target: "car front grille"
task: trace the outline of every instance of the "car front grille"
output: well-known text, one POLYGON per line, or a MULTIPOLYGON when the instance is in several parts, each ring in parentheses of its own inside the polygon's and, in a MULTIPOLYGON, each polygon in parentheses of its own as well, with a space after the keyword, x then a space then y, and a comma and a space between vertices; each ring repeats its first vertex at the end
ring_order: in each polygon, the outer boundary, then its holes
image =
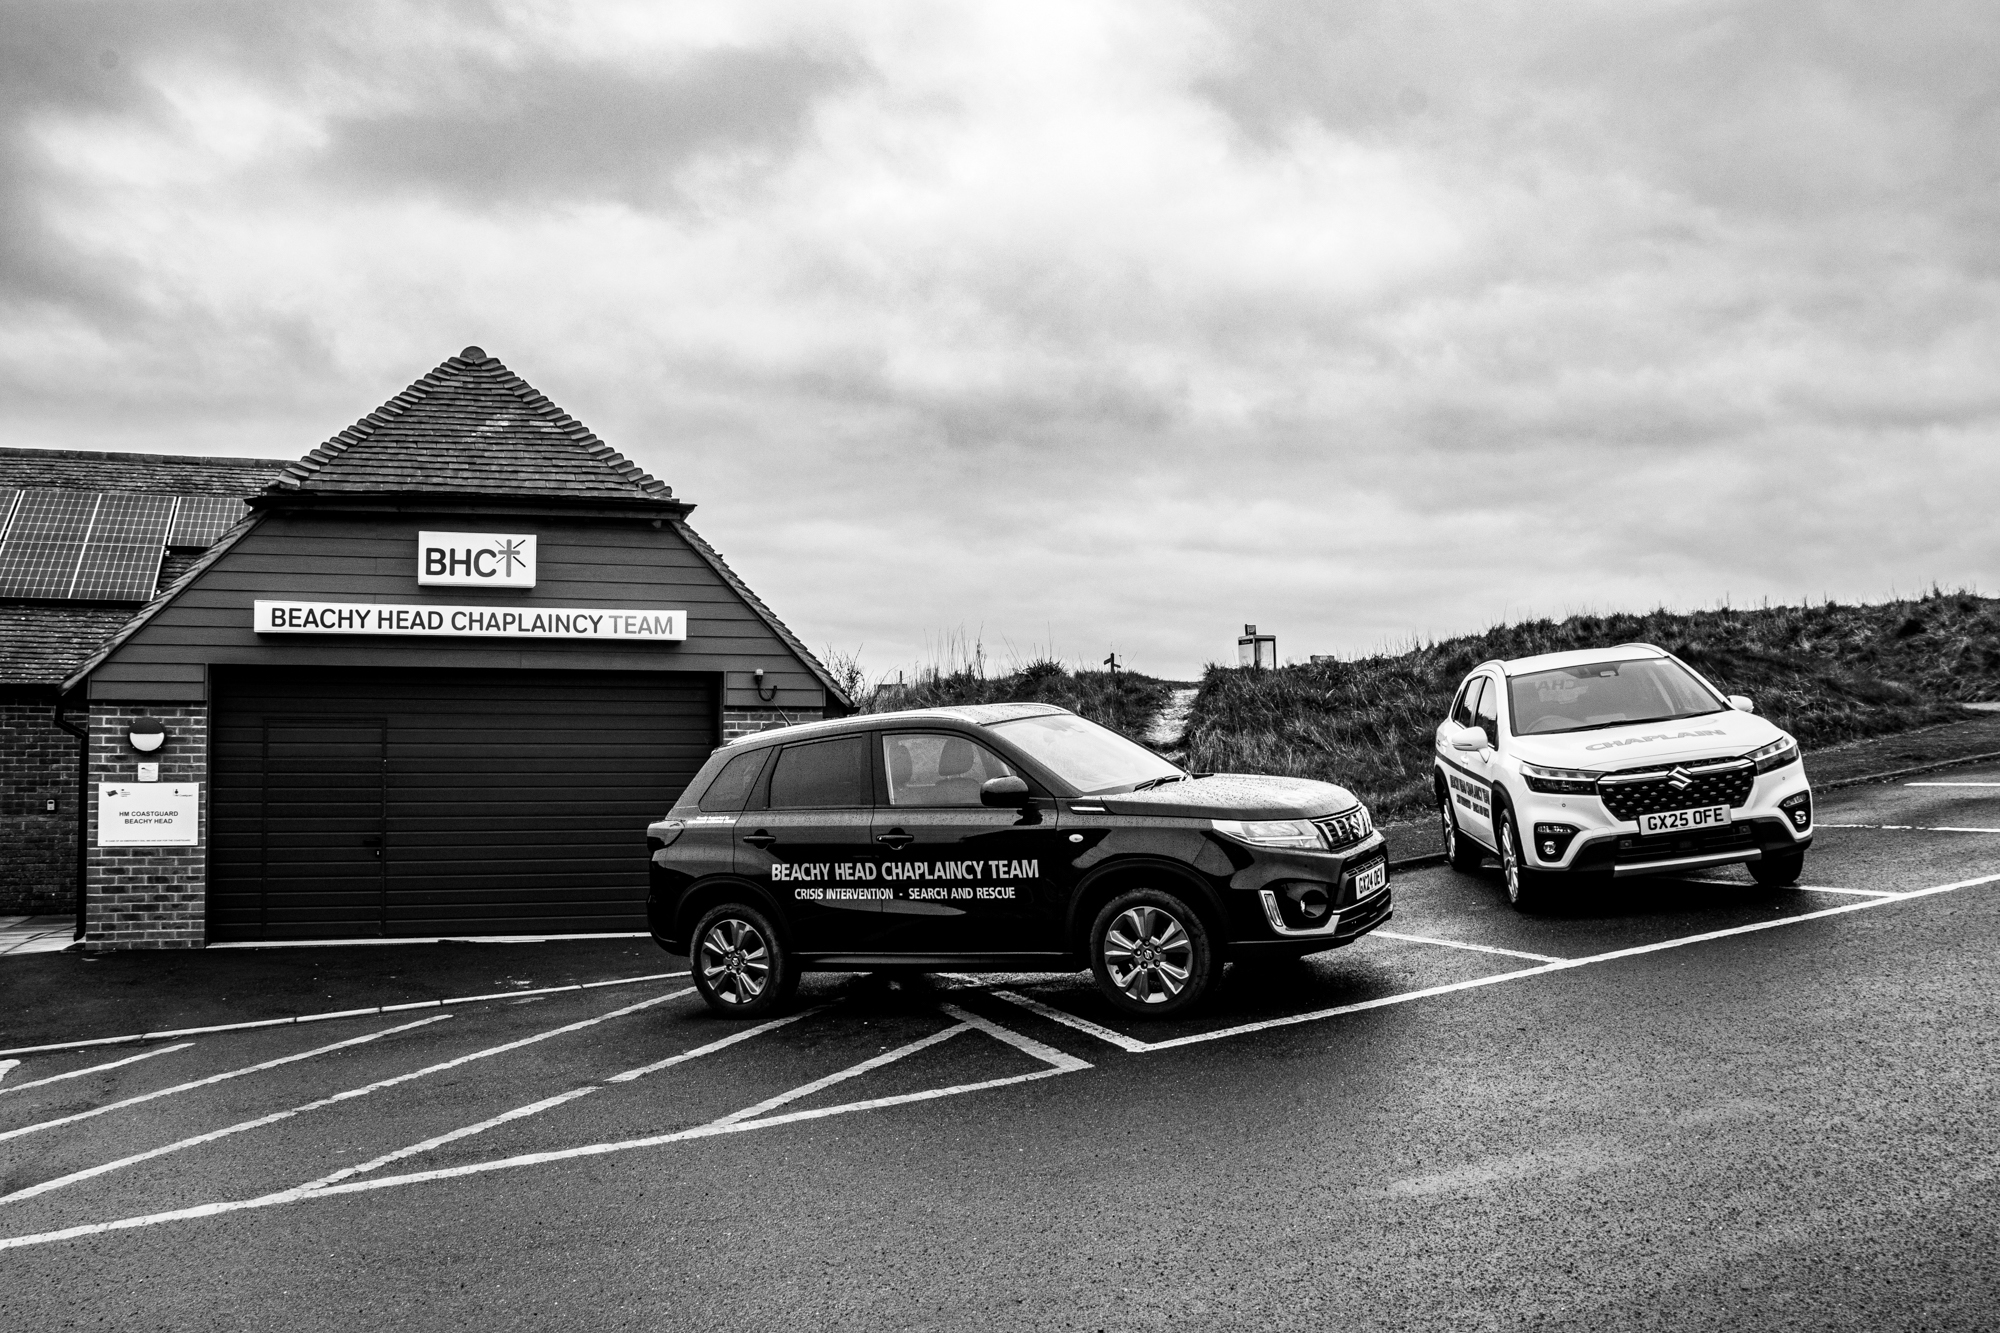
POLYGON ((1365 807, 1357 806, 1349 810, 1315 821, 1325 837, 1328 850, 1339 850, 1363 841, 1372 831, 1372 825, 1365 807))
POLYGON ((1741 807, 1749 798, 1755 779, 1755 766, 1748 760, 1698 761, 1679 766, 1655 766, 1613 774, 1599 781, 1598 792, 1608 811, 1619 820, 1636 820, 1643 814, 1718 806, 1741 807))

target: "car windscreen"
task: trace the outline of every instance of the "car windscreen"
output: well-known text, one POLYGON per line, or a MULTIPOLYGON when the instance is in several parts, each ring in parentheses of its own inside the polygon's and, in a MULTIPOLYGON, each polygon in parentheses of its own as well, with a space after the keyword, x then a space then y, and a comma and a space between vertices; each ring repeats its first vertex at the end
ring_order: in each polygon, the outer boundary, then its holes
POLYGON ((1661 657, 1585 664, 1519 675, 1509 680, 1513 735, 1535 735, 1677 719, 1726 711, 1723 701, 1679 663, 1661 657))
POLYGON ((1154 779, 1184 776, 1180 768, 1125 737, 1072 714, 1042 714, 992 724, 988 727, 1084 794, 1101 794, 1128 788, 1154 779))

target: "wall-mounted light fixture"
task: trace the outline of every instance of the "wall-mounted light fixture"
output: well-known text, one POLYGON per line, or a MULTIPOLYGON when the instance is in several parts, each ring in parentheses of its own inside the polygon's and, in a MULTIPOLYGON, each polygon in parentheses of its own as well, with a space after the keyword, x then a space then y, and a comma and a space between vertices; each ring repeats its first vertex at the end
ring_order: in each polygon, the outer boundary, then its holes
POLYGON ((765 673, 762 668, 758 668, 753 671, 753 683, 760 701, 769 702, 775 700, 778 690, 777 686, 773 685, 767 695, 764 689, 764 679, 765 673))
POLYGON ((166 738, 166 729, 159 720, 148 717, 140 717, 132 721, 128 727, 127 738, 133 749, 142 753, 151 753, 160 749, 166 738))

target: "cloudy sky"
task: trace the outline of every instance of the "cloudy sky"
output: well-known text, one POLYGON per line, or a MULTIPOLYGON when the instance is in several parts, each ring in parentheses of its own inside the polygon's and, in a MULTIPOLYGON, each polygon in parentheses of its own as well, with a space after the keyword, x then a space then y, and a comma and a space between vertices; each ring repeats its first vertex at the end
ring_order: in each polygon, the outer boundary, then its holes
POLYGON ((468 342, 481 344, 699 506, 694 522, 804 636, 888 672, 975 638, 1001 663, 1044 650, 1179 675, 1229 655, 1243 621, 1277 633, 1284 657, 1365 651, 1529 615, 2000 584, 2000 19, 1989 0, 1961 4, 1304 2, 507 4, 12 3, 0 40, 0 443, 33 446, 296 457, 468 342))

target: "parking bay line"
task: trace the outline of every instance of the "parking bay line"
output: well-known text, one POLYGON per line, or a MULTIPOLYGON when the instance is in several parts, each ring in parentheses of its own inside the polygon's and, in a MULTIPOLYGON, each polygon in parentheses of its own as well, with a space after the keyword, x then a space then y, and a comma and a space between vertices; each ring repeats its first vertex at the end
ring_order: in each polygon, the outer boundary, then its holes
MULTIPOLYGON (((694 992, 690 987, 600 1015, 470 1053, 324 1097, 299 1106, 267 1114, 29 1186, 0 1197, 0 1205, 40 1195, 138 1163, 290 1119, 295 1116, 360 1097, 596 1025, 694 992)), ((439 1015, 408 1026, 414 1027, 445 1020, 452 1015, 439 1015)))
POLYGON ((1753 933, 1978 886, 2000 882, 2000 873, 1886 896, 1871 896, 1864 900, 1767 921, 1762 921, 1594 955, 1391 995, 1340 1006, 1243 1024, 1220 1030, 1150 1042, 1142 1041, 1009 991, 991 992, 998 997, 1135 1054, 1193 1045, 1380 1008, 1393 1006, 1446 994, 1753 933))
MULTIPOLYGON (((184 1042, 97 1065, 22 1083, 14 1084, 0 1089, 0 1094, 27 1090, 116 1068, 163 1055, 188 1049, 196 1043, 184 1042)), ((9 1061, 7 1065, 18 1064, 18 1061, 9 1061)))
POLYGON ((73 1123, 134 1105, 307 1059, 337 1050, 370 1043, 385 1037, 447 1019, 453 1015, 438 1015, 411 1023, 248 1066, 132 1097, 81 1112, 0 1133, 1 1141, 73 1123))
POLYGON ((314 1199, 461 1177, 746 1132, 858 1112, 906 1105, 1032 1082, 1094 1067, 1087 1061, 1034 1040, 994 1022, 944 1004, 940 1008, 964 1027, 977 1028, 1049 1065, 1028 1073, 724 1123, 714 1122, 664 1134, 534 1153, 395 1176, 353 1180, 318 1188, 303 1185, 252 1199, 223 1201, 165 1212, 74 1226, 51 1232, 0 1238, 0 1251, 59 1241, 314 1199))
POLYGON ((1948 787, 1971 788, 2000 788, 2000 782, 1909 782, 1902 785, 1913 787, 1948 787))
POLYGON ((1479 944, 1377 930, 1369 933, 1375 937, 1415 943, 1426 944, 1520 958, 1540 962, 1561 962, 1566 960, 1551 956, 1479 944))
POLYGON ((1823 822, 1815 826, 1819 828, 1836 829, 1890 831, 1923 831, 1980 834, 2000 834, 2000 827, 1966 826, 1929 826, 1828 823, 1823 822))
POLYGON ((373 1016, 493 1000, 512 999, 635 984, 688 976, 683 971, 583 983, 384 1005, 211 1026, 158 1031, 0 1050, 0 1057, 62 1052, 104 1046, 133 1044, 191 1036, 210 1035, 354 1017, 373 1016))

